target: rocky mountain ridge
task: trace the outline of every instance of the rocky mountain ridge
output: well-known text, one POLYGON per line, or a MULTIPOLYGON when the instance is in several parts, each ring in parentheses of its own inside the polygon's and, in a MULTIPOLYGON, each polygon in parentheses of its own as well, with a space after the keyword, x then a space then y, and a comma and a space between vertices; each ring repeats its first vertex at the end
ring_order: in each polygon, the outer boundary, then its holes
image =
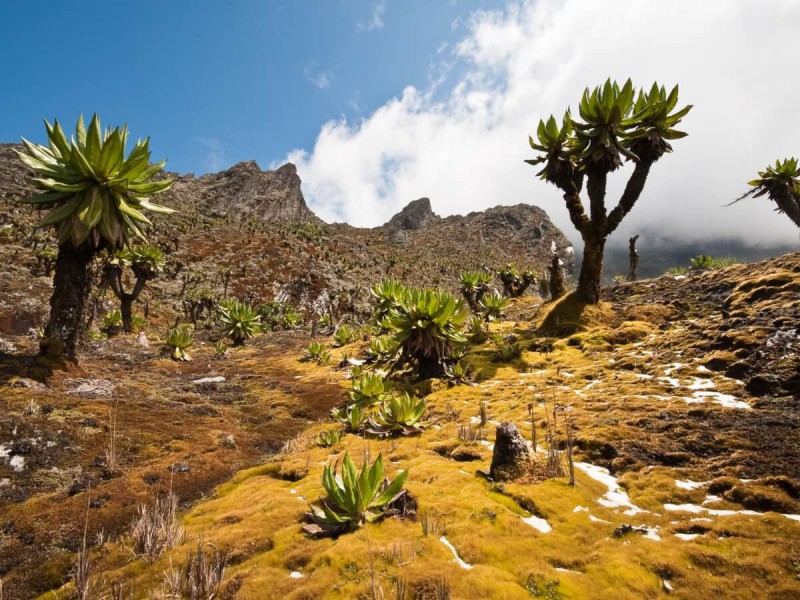
MULTIPOLYGON (((542 273, 550 261, 552 249, 557 248, 568 274, 573 271, 574 253, 569 241, 541 209, 531 205, 501 206, 463 216, 440 217, 434 214, 428 199, 415 200, 381 227, 364 228, 324 223, 306 206, 296 168, 289 163, 273 171, 263 171, 253 162, 240 163, 220 173, 199 176, 164 173, 176 183, 157 200, 178 210, 177 214, 155 219, 148 238, 163 249, 168 259, 163 277, 149 285, 149 294, 172 320, 180 313, 185 294, 205 292, 220 298, 226 294, 256 303, 272 300, 291 302, 307 315, 367 315, 371 309, 369 287, 382 277, 391 276, 416 285, 435 285, 457 291, 460 271, 485 268, 494 269, 510 263, 542 273)), ((11 267, 0 275, 0 286, 10 291, 0 298, 0 332, 22 332, 41 324, 46 313, 50 284, 43 248, 55 249, 51 231, 35 230, 36 211, 14 201, 31 192, 26 171, 9 144, 0 144, 0 226, 5 252, 16 255, 11 267)))

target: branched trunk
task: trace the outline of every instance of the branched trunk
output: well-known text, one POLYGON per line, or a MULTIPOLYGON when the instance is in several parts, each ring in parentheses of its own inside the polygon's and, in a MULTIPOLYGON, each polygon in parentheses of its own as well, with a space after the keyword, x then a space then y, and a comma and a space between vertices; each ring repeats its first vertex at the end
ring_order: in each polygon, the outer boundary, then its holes
POLYGON ((132 333, 133 327, 132 306, 134 301, 138 299, 146 284, 147 278, 143 276, 137 276, 135 285, 133 291, 129 293, 124 291, 122 280, 122 268, 118 265, 109 265, 106 270, 109 285, 114 293, 120 301, 120 310, 123 324, 122 328, 124 333, 132 333))
POLYGON ((92 262, 95 252, 89 245, 85 244, 77 248, 68 242, 59 246, 50 305, 50 316, 44 331, 44 337, 40 345, 41 353, 57 358, 63 357, 75 361, 86 331, 87 308, 92 286, 92 262))
POLYGON ((579 298, 589 304, 597 304, 600 300, 600 285, 603 269, 604 248, 606 240, 605 236, 601 233, 591 231, 583 236, 584 242, 584 251, 577 292, 579 298))

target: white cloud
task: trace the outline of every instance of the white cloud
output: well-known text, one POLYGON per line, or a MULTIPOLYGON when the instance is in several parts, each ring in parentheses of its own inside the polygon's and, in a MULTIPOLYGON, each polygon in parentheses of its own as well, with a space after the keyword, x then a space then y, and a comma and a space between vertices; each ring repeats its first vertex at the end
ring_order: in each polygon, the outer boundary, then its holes
POLYGON ((225 155, 224 150, 225 144, 220 140, 216 138, 202 137, 195 137, 194 140, 206 149, 205 160, 205 166, 209 172, 217 172, 223 169, 228 165, 228 161, 225 155))
MULTIPOLYGON (((623 82, 629 76, 639 85, 680 83, 681 102, 696 105, 682 125, 691 135, 673 143, 675 150, 654 166, 643 194, 614 237, 619 240, 648 228, 686 240, 738 236, 765 242, 797 243, 797 230, 786 217, 772 212, 773 205, 764 199, 748 200, 727 208, 721 207, 747 189, 746 182, 770 161, 800 152, 800 122, 795 113, 800 81, 787 70, 800 55, 800 3, 789 0, 704 0, 638 0, 536 0, 510 4, 505 10, 472 14, 464 38, 444 60, 462 60, 461 77, 442 101, 430 89, 407 88, 365 119, 354 123, 343 119, 324 124, 311 152, 296 150, 288 158, 297 164, 309 204, 322 218, 366 226, 380 225, 412 199, 429 195, 435 211, 442 215, 461 214, 499 204, 530 203, 542 206, 571 239, 578 241, 557 189, 537 179, 523 160, 534 156, 526 141, 539 119, 575 106, 585 86, 600 84, 609 76, 623 82)), ((611 174, 607 204, 613 206, 626 181, 627 172, 611 174)))
POLYGON ((369 19, 357 23, 355 27, 356 31, 363 32, 368 32, 383 28, 384 26, 384 21, 383 19, 386 7, 385 0, 380 0, 371 4, 371 13, 369 19))
POLYGON ((306 79, 321 90, 323 90, 329 87, 335 78, 333 72, 326 70, 318 70, 314 64, 304 67, 304 74, 306 79))

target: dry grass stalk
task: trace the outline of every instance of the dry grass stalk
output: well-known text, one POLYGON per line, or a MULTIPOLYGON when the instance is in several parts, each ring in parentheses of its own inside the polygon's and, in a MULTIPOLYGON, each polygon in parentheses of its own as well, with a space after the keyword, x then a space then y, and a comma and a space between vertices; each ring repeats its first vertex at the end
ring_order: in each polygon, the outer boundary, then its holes
POLYGON ((109 411, 109 434, 104 454, 105 462, 107 470, 111 473, 116 473, 119 469, 119 463, 117 449, 117 402, 115 402, 113 407, 109 411))
POLYGON ((184 529, 177 517, 178 498, 171 491, 165 496, 157 497, 152 505, 143 504, 139 507, 137 517, 131 527, 131 537, 133 544, 133 552, 136 557, 142 557, 149 561, 158 558, 167 550, 177 545, 182 541, 184 534, 184 529))
POLYGON ((457 428, 457 436, 459 440, 465 443, 475 443, 485 438, 485 430, 481 427, 474 428, 469 424, 459 424, 457 428))
POLYGON ((224 551, 220 551, 212 544, 204 544, 200 540, 195 552, 190 551, 187 556, 187 561, 183 568, 173 568, 170 560, 170 569, 165 571, 161 589, 150 593, 149 597, 153 600, 160 599, 213 600, 219 597, 221 591, 227 564, 227 555, 224 551))
POLYGON ((87 501, 87 507, 84 526, 84 530, 80 549, 78 553, 74 570, 74 581, 76 593, 79 600, 88 600, 93 597, 97 583, 92 576, 92 566, 90 554, 90 549, 87 541, 88 533, 89 511, 89 505, 87 501))
POLYGON ((425 536, 431 535, 438 538, 441 535, 446 535, 446 523, 443 516, 438 513, 433 513, 429 511, 420 511, 418 514, 422 528, 423 534, 425 536))

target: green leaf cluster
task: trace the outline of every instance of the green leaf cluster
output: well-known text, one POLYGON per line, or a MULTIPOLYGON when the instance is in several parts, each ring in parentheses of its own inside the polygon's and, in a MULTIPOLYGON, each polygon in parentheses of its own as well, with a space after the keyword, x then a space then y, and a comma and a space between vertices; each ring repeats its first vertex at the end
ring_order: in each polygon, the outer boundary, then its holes
POLYGON ((327 364, 330 359, 330 354, 323 343, 315 341, 310 343, 304 353, 304 360, 317 362, 319 364, 327 364))
POLYGON ((185 326, 172 328, 168 331, 168 335, 165 344, 164 350, 173 360, 185 362, 191 360, 187 350, 193 343, 191 330, 185 326))
POLYGON ((369 425, 366 432, 379 436, 410 435, 420 432, 429 424, 421 420, 427 406, 424 398, 417 399, 413 398, 407 393, 395 394, 382 402, 378 410, 369 417, 369 425))
POLYGON ((254 336, 260 330, 260 316, 253 308, 250 304, 234 300, 220 304, 218 308, 220 315, 220 320, 223 326, 223 331, 233 342, 235 346, 243 345, 246 340, 254 336))
POLYGON ((319 503, 310 505, 311 511, 307 516, 313 525, 304 529, 315 536, 334 535, 354 530, 365 523, 375 522, 384 516, 386 508, 404 493, 403 486, 408 476, 408 470, 400 471, 393 481, 384 478, 383 460, 380 454, 372 465, 365 461, 359 472, 350 456, 346 452, 341 469, 341 474, 337 472, 339 465, 338 461, 333 465, 326 465, 323 472, 322 483, 327 495, 319 503))
POLYGON ((468 316, 467 308, 460 299, 456 300, 450 293, 441 290, 409 288, 399 304, 389 310, 382 322, 383 327, 390 332, 400 349, 404 359, 416 361, 421 370, 432 369, 440 372, 443 363, 454 345, 467 342, 462 330, 468 316))
POLYGON ((341 347, 353 343, 360 337, 360 333, 357 328, 345 323, 336 328, 333 335, 333 347, 341 347))
POLYGON ((673 151, 668 141, 685 137, 687 133, 674 129, 691 109, 691 104, 677 110, 679 89, 677 85, 668 92, 656 82, 648 90, 640 89, 637 93, 630 79, 621 86, 609 79, 604 84, 593 89, 586 88, 578 106, 579 119, 574 118, 568 109, 560 123, 551 115, 547 121, 540 120, 535 137, 529 136, 530 146, 540 154, 537 158, 524 161, 532 165, 544 164, 537 175, 563 189, 569 189, 577 174, 594 168, 602 172, 612 172, 621 166, 623 160, 656 162, 665 152, 673 151))
POLYGON ((70 242, 77 247, 87 242, 94 248, 106 247, 116 249, 128 246, 132 238, 145 239, 143 227, 151 223, 144 213, 171 214, 173 210, 150 201, 151 197, 168 189, 173 182, 166 180, 150 180, 163 169, 165 162, 150 163, 149 137, 138 141, 126 158, 127 126, 102 130, 99 118, 95 113, 87 130, 82 115, 78 120, 74 136, 68 140, 58 120, 52 125, 45 120, 49 146, 38 145, 23 138, 23 149, 16 152, 21 161, 37 175, 30 181, 42 192, 19 201, 50 211, 38 226, 54 226, 57 230, 59 244, 70 242))

